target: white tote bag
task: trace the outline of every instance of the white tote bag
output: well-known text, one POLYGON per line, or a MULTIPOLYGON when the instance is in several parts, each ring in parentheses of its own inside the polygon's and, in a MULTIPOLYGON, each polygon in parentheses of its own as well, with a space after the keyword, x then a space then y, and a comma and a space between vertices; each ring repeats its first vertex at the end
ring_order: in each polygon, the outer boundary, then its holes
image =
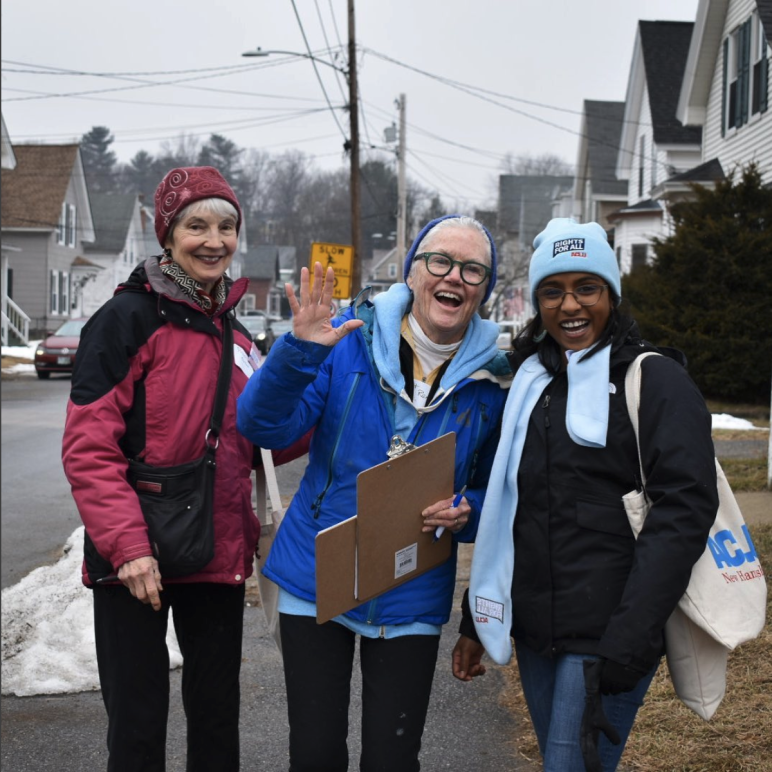
MULTIPOLYGON (((666 657, 676 693, 685 704, 707 721, 712 716, 723 698, 726 687, 726 665, 729 651, 741 643, 755 638, 764 627, 766 610, 766 582, 751 537, 724 473, 716 459, 719 506, 716 519, 710 531, 705 551, 694 566, 687 590, 665 626, 666 657)), ((638 415, 641 381, 641 360, 655 352, 649 352, 636 358, 627 370, 625 388, 628 411, 635 431, 640 464, 639 426, 638 415)), ((651 505, 645 494, 645 475, 641 464, 640 472, 643 491, 632 491, 622 498, 635 537, 640 532, 651 505)))
POLYGON ((284 514, 271 452, 261 448, 262 468, 256 469, 256 487, 257 513, 261 526, 261 534, 257 549, 256 566, 256 573, 258 588, 268 630, 281 653, 278 605, 278 586, 271 580, 262 574, 262 569, 266 561, 272 544, 284 514), (271 511, 269 514, 267 504, 268 499, 271 504, 271 511))

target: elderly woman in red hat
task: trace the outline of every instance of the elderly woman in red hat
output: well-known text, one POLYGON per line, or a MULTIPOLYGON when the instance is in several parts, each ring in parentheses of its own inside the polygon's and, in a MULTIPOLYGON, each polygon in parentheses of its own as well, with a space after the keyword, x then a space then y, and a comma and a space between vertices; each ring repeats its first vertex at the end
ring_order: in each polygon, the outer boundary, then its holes
POLYGON ((213 167, 175 168, 164 177, 155 195, 155 228, 163 252, 142 262, 84 327, 73 376, 63 444, 63 465, 85 528, 84 583, 94 590, 95 637, 100 680, 108 718, 108 770, 164 770, 169 696, 169 659, 165 640, 170 609, 184 662, 182 693, 187 721, 188 769, 224 772, 239 769, 239 690, 245 581, 251 574, 260 529, 251 504, 252 443, 236 431, 236 399, 259 359, 248 334, 233 318, 235 307, 247 289, 247 279, 231 280, 226 274, 236 250, 243 215, 233 189, 213 167), (164 557, 155 553, 137 493, 128 480, 129 459, 157 467, 175 467, 203 456, 213 411, 221 360, 228 347, 234 351, 223 414, 217 445, 213 490, 214 557, 193 573, 164 575, 164 557), (232 344, 227 347, 225 327, 233 325, 232 344))

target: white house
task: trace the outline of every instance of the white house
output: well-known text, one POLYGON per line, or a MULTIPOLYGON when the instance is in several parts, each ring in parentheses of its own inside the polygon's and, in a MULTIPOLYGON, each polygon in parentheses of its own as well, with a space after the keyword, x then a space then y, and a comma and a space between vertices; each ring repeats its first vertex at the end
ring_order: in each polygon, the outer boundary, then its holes
POLYGON ((703 136, 701 160, 703 164, 719 163, 725 173, 730 173, 739 167, 755 160, 765 182, 772 183, 772 114, 769 110, 769 65, 772 36, 772 1, 758 2, 754 0, 700 0, 675 116, 682 124, 702 127, 703 136))
POLYGON ((615 247, 622 274, 650 259, 652 238, 668 235, 670 225, 663 202, 652 197, 652 191, 663 181, 700 165, 702 158, 702 131, 700 127, 681 125, 676 116, 676 109, 694 25, 690 22, 640 21, 636 37, 628 83, 616 170, 616 177, 627 182, 627 205, 608 216, 615 227, 615 247))
POLYGON ((117 285, 126 280, 133 269, 147 257, 145 246, 146 230, 151 229, 154 240, 153 224, 142 210, 142 204, 136 194, 91 193, 91 208, 96 237, 93 243, 84 245, 83 255, 76 258, 72 267, 72 297, 73 315, 90 316, 112 296, 117 285))

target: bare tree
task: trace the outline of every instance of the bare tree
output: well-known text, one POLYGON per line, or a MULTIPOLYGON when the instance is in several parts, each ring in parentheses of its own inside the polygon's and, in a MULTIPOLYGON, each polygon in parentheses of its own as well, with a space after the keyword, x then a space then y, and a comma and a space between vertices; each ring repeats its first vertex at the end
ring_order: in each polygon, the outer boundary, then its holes
POLYGON ((557 176, 570 175, 574 172, 572 166, 555 154, 545 153, 537 156, 527 153, 515 155, 511 152, 506 154, 500 165, 503 174, 531 176, 553 175, 557 176))
POLYGON ((200 140, 192 134, 187 134, 183 132, 179 136, 175 141, 166 140, 161 145, 161 152, 159 156, 159 162, 165 167, 167 171, 173 168, 180 167, 195 166, 200 152, 200 140))

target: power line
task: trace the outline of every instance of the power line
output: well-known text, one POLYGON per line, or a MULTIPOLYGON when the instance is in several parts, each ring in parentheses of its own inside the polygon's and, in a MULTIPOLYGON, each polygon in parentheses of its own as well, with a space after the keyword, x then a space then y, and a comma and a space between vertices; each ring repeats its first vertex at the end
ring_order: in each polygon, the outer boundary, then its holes
MULTIPOLYGON (((323 37, 328 51, 332 54, 332 49, 329 43, 323 18, 319 7, 318 0, 315 0, 315 5, 323 37)), ((340 81, 340 73, 336 70, 335 79, 344 102, 347 97, 346 91, 340 81)))
POLYGON ((325 99, 337 125, 344 139, 348 139, 346 133, 342 126, 334 109, 333 108, 317 66, 315 59, 316 58, 312 53, 301 19, 296 6, 295 0, 291 0, 291 2, 304 42, 308 56, 311 62, 319 84, 324 95, 325 99))

